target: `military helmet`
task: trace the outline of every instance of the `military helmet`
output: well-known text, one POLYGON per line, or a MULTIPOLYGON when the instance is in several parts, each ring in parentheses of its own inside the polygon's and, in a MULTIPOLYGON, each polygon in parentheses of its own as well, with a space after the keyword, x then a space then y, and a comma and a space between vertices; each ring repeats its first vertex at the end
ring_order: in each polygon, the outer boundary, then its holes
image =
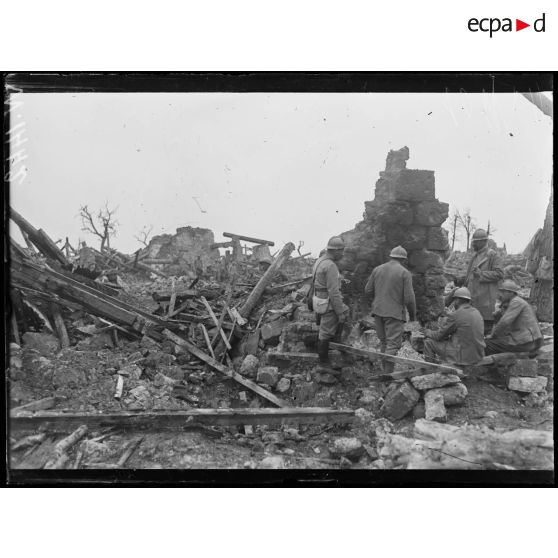
POLYGON ((264 255, 260 257, 258 261, 260 264, 265 263, 270 264, 270 266, 273 262, 273 258, 272 257, 267 255, 264 255))
POLYGON ((407 251, 401 246, 397 246, 390 251, 389 257, 394 258, 403 259, 407 259, 407 251))
POLYGON ((459 298, 469 300, 471 300, 471 294, 468 288, 464 287, 457 288, 453 295, 453 298, 459 298))
POLYGON ((327 245, 327 249, 330 250, 342 250, 345 248, 345 244, 342 238, 338 236, 335 236, 330 238, 327 245))
POLYGON ((503 290, 510 291, 515 293, 519 293, 520 288, 514 281, 510 280, 506 280, 500 285, 499 290, 503 290))
POLYGON ((472 237, 472 241, 488 240, 488 236, 487 232, 483 229, 476 229, 473 234, 472 237))

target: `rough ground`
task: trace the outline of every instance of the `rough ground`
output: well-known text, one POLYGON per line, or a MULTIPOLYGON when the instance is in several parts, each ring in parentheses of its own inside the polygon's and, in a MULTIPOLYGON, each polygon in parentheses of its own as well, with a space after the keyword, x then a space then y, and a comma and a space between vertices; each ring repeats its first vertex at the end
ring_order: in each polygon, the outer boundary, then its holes
MULTIPOLYGON (((79 468, 101 468, 116 464, 130 442, 142 438, 141 443, 126 463, 125 468, 155 469, 162 468, 390 468, 390 463, 379 458, 376 442, 378 428, 411 437, 415 420, 422 417, 416 411, 397 421, 390 422, 380 416, 380 407, 391 383, 370 381, 373 364, 342 357, 343 367, 340 381, 334 384, 318 383, 313 364, 297 364, 281 370, 282 377, 309 386, 307 393, 292 388, 283 393, 275 392, 294 406, 313 406, 358 409, 356 421, 350 426, 329 425, 315 426, 253 427, 252 431, 242 426, 224 428, 210 427, 169 431, 104 429, 89 431, 85 439, 72 448, 67 467, 72 468, 80 455, 79 468)), ((158 346, 146 338, 140 341, 120 339, 120 348, 113 348, 110 337, 101 334, 80 336, 74 331, 76 345, 61 351, 47 345, 24 343, 22 348, 12 345, 9 375, 9 392, 11 408, 55 394, 59 399, 52 411, 65 409, 102 412, 138 409, 173 409, 266 406, 265 402, 235 383, 200 365, 193 364, 189 356, 172 354, 172 347, 158 346), (114 399, 117 374, 123 367, 129 371, 121 400, 114 399)), ((551 383, 546 394, 523 396, 507 389, 504 379, 495 372, 463 380, 469 393, 464 405, 448 408, 448 424, 481 424, 506 431, 521 428, 551 431, 553 415, 553 389, 551 383)), ((11 467, 16 468, 39 468, 44 466, 49 446, 65 435, 48 433, 42 445, 11 452, 11 467)), ((407 341, 400 354, 406 356, 417 356, 407 341)), ((26 435, 37 432, 11 432, 12 443, 26 435)))

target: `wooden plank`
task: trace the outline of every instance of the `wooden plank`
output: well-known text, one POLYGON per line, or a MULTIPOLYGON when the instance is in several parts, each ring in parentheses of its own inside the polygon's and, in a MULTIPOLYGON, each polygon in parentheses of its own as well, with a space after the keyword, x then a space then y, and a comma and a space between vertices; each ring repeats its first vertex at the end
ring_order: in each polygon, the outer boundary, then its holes
POLYGON ((201 425, 224 426, 239 424, 275 424, 301 424, 348 423, 352 421, 354 416, 354 410, 311 407, 289 408, 256 408, 234 409, 230 408, 210 409, 192 409, 185 411, 125 411, 102 414, 94 412, 73 412, 63 413, 47 412, 15 416, 10 416, 10 427, 19 430, 33 430, 43 425, 51 432, 64 432, 75 429, 76 426, 87 425, 90 430, 97 426, 112 425, 122 427, 179 428, 201 425))
POLYGON ((11 408, 11 413, 16 414, 22 412, 29 412, 50 409, 56 405, 57 399, 56 397, 48 397, 36 400, 12 409, 11 408))
POLYGON ((201 360, 205 362, 220 373, 233 380, 261 396, 279 407, 287 407, 287 403, 269 392, 254 382, 245 378, 233 370, 226 367, 218 362, 189 342, 181 338, 168 330, 164 330, 163 335, 201 360))
POLYGON ((70 347, 70 342, 63 318, 62 317, 59 306, 56 304, 51 302, 50 305, 51 311, 58 336, 60 342, 60 346, 62 349, 70 347))
POLYGON ((209 351, 212 358, 215 359, 215 356, 207 330, 204 325, 201 322, 199 325, 207 345, 209 351))
POLYGON ((267 286, 269 285, 276 273, 287 259, 295 248, 293 243, 289 242, 283 247, 278 255, 270 266, 258 282, 242 307, 239 311, 242 317, 247 318, 255 307, 267 286))
POLYGON ((387 360, 392 362, 406 364, 421 369, 429 369, 433 371, 449 373, 463 376, 462 370, 452 366, 426 362, 419 360, 400 357, 379 352, 361 349, 338 343, 330 342, 330 348, 365 357, 373 358, 377 360, 387 360))
POLYGON ((260 239, 231 233, 225 232, 224 231, 223 236, 228 238, 242 240, 244 241, 262 245, 275 246, 274 242, 260 239))
POLYGON ((231 350, 232 348, 226 336, 223 331, 219 321, 213 311, 213 310, 204 296, 201 296, 201 300, 208 312, 216 327, 217 327, 223 341, 228 350, 231 350))

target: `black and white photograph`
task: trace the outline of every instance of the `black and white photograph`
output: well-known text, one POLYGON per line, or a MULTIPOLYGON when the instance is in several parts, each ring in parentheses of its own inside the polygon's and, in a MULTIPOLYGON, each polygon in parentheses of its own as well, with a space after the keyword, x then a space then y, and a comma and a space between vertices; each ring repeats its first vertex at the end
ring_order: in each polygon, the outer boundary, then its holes
POLYGON ((450 474, 490 478, 492 483, 552 481, 554 472, 553 203, 553 75, 544 73, 198 73, 166 74, 13 73, 4 75, 6 306, 5 318, 8 478, 106 481, 160 474, 236 480, 328 477, 381 486, 393 473, 402 484, 426 472, 430 480, 450 474))

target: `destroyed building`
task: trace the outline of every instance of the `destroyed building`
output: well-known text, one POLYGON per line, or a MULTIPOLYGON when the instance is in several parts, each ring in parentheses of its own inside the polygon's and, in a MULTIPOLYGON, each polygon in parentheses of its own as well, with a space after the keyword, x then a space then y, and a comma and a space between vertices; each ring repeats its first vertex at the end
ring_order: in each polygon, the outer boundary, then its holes
POLYGON ((448 204, 435 199, 434 171, 407 169, 408 148, 390 152, 371 201, 366 201, 364 220, 342 235, 348 246, 342 265, 354 304, 353 321, 341 343, 331 343, 335 374, 320 372, 315 346, 318 326, 306 303, 313 261, 289 243, 275 252, 274 242, 225 232, 226 242, 215 242, 213 231, 182 226, 175 235, 156 236, 145 250, 129 256, 110 250, 89 252, 95 279, 82 275, 48 236, 12 210, 11 218, 25 234, 28 250, 11 241, 9 398, 12 439, 10 461, 13 468, 332 468, 395 469, 428 468, 552 468, 553 324, 544 324, 545 342, 535 359, 509 353, 486 357, 477 366, 465 367, 425 362, 407 339, 397 356, 378 353, 378 340, 360 293, 372 269, 386 260, 390 250, 399 243, 408 250, 420 320, 435 327, 443 309, 448 237, 441 227, 448 214, 448 204), (397 363, 393 374, 381 373, 385 357, 397 363), (118 281, 103 281, 108 269, 118 281), (214 272, 224 266, 227 273, 214 272))
POLYGON ((434 171, 408 169, 409 149, 405 147, 397 151, 390 151, 387 157, 385 170, 380 172, 380 177, 376 183, 374 200, 365 202, 364 219, 356 225, 354 229, 341 234, 347 245, 342 266, 353 274, 354 291, 362 293, 365 283, 373 268, 387 261, 389 252, 397 245, 403 246, 408 252, 409 268, 413 276, 413 286, 416 298, 418 319, 424 322, 436 320, 443 312, 443 294, 446 283, 443 274, 443 266, 449 250, 447 231, 441 227, 448 215, 449 204, 436 200, 434 171))

